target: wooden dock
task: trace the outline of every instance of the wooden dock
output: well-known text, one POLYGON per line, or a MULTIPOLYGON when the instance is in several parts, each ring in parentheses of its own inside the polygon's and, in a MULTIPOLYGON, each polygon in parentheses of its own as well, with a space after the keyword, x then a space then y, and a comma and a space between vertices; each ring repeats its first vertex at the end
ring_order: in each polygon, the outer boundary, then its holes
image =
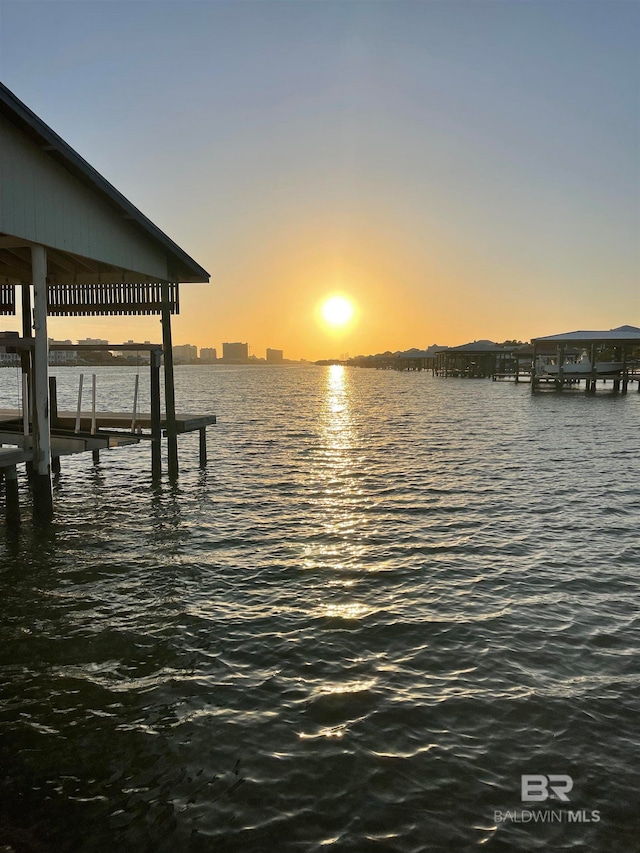
MULTIPOLYGON (((153 428, 154 421, 150 413, 132 416, 132 413, 112 412, 80 413, 69 411, 58 411, 52 419, 52 455, 63 455, 97 449, 120 447, 146 440, 154 440, 153 428)), ((0 445, 14 443, 17 438, 23 439, 23 414, 17 409, 0 409, 0 445)), ((216 415, 188 414, 177 414, 175 420, 176 431, 180 434, 197 431, 202 435, 207 426, 216 424, 216 415)), ((167 419, 160 419, 159 426, 166 435, 167 419)), ((2 459, 7 459, 6 455, 0 459, 0 467, 3 467, 2 459)), ((206 461, 206 456, 199 461, 206 461)))
MULTIPOLYGON (((96 431, 108 429, 128 431, 142 438, 150 435, 138 435, 137 430, 152 430, 152 417, 150 413, 135 415, 135 427, 131 431, 132 421, 132 413, 116 412, 95 412, 96 431)), ((186 433, 201 429, 216 423, 216 415, 189 414, 179 413, 175 416, 176 429, 178 433, 186 433)), ((67 411, 58 411, 53 421, 53 429, 74 430, 77 416, 77 412, 67 411)), ((22 413, 15 409, 0 409, 0 429, 7 423, 13 423, 17 422, 22 426, 22 413)), ((90 432, 93 415, 89 412, 82 412, 80 416, 80 431, 90 432)), ((161 417, 160 424, 162 430, 166 429, 167 421, 161 417)))
MULTIPOLYGON (((152 443, 152 471, 158 473, 159 465, 153 465, 153 461, 160 458, 160 431, 166 436, 167 419, 160 419, 157 427, 150 413, 137 415, 134 419, 132 413, 114 412, 76 413, 69 411, 57 411, 52 419, 50 432, 51 466, 52 473, 59 474, 61 469, 60 457, 91 451, 94 462, 99 461, 101 450, 111 450, 137 444, 146 440, 152 443)), ((26 434, 23 413, 15 409, 0 409, 0 473, 5 475, 5 511, 7 524, 13 527, 20 522, 17 469, 18 464, 25 464, 30 472, 33 459, 33 435, 29 424, 26 434)), ((200 436, 199 447, 199 464, 205 466, 207 459, 206 427, 216 424, 216 415, 188 414, 176 414, 175 429, 178 434, 198 431, 200 436)))
MULTIPOLYGON (((53 475, 61 472, 61 457, 91 451, 95 463, 99 461, 101 451, 120 448, 146 441, 151 445, 151 474, 156 480, 161 474, 161 444, 163 435, 168 441, 169 473, 172 478, 177 472, 177 435, 194 432, 199 432, 199 464, 205 466, 207 459, 207 444, 206 429, 217 422, 215 414, 161 412, 160 377, 162 346, 153 344, 135 345, 97 345, 95 349, 129 350, 139 348, 150 354, 150 371, 151 413, 137 413, 137 380, 132 410, 128 412, 84 410, 82 406, 82 377, 79 389, 79 408, 75 411, 57 409, 56 376, 49 377, 49 421, 50 469, 53 475)), ((36 447, 33 418, 30 413, 29 377, 26 373, 22 391, 27 405, 21 409, 0 408, 0 474, 4 474, 6 489, 6 522, 14 527, 19 521, 17 465, 24 463, 30 473, 34 464, 36 447)), ((32 340, 11 338, 6 340, 18 353, 32 350, 32 340)), ((93 403, 95 407, 95 386, 92 390, 93 403)), ((84 350, 84 346, 67 346, 84 350)))
MULTIPOLYGON (((599 375, 592 379, 590 375, 581 376, 571 375, 564 375, 561 381, 557 376, 549 374, 537 374, 535 378, 535 390, 545 389, 554 390, 560 390, 573 387, 580 388, 583 380, 586 384, 585 390, 592 393, 595 389, 595 382, 600 382, 606 385, 610 382, 612 391, 626 393, 630 383, 638 382, 638 392, 640 392, 640 371, 636 371, 617 376, 613 375, 599 375)), ((531 384, 532 380, 531 371, 521 373, 505 372, 493 373, 492 381, 512 380, 516 383, 523 382, 531 384)))

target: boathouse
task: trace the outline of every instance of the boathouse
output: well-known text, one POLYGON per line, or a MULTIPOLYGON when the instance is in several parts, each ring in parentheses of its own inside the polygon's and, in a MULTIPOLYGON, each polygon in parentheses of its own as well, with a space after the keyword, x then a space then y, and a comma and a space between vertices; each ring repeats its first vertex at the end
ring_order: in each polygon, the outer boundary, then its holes
POLYGON ((438 376, 472 378, 483 378, 492 376, 497 373, 513 369, 514 360, 513 353, 517 347, 498 344, 488 340, 479 340, 455 347, 446 348, 436 353, 434 373, 438 376))
POLYGON ((7 474, 7 500, 17 461, 32 462, 35 516, 45 518, 51 515, 51 406, 48 367, 48 316, 159 315, 162 327, 162 346, 151 347, 151 360, 159 378, 160 350, 164 354, 165 414, 169 472, 177 473, 177 429, 174 393, 170 316, 179 311, 179 284, 209 282, 209 274, 145 216, 9 90, 0 83, 0 315, 15 315, 18 301, 22 309, 22 330, 20 339, 9 341, 20 356, 29 396, 25 441, 14 448, 0 447, 0 465, 7 474))
POLYGON ((597 380, 612 380, 612 389, 626 394, 629 381, 637 379, 640 387, 640 327, 625 325, 606 331, 587 331, 583 330, 541 337, 532 339, 532 389, 551 385, 560 391, 566 386, 579 384, 584 379, 586 392, 595 392, 597 380), (548 353, 550 348, 555 349, 555 358, 543 364, 539 357, 542 352, 548 353), (574 352, 582 353, 577 361, 574 352))

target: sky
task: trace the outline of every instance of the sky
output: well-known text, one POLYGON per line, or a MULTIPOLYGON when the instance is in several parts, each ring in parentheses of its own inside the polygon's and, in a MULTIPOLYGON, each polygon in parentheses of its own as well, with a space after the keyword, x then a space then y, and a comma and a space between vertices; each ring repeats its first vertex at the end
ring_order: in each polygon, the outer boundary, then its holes
MULTIPOLYGON (((283 349, 287 358, 317 359, 485 339, 520 339, 578 329, 606 329, 625 324, 640 325, 640 1, 588 0, 384 0, 241 0, 131 0, 0 0, 0 79, 7 86, 145 214, 211 274, 211 283, 181 286, 181 315, 173 320, 173 342, 221 348, 223 341, 248 341, 251 354, 264 358, 266 347, 283 349), (352 301, 354 316, 341 327, 328 327, 318 307, 336 292, 352 301)), ((57 338, 161 339, 156 318, 51 319, 49 333, 57 338)))

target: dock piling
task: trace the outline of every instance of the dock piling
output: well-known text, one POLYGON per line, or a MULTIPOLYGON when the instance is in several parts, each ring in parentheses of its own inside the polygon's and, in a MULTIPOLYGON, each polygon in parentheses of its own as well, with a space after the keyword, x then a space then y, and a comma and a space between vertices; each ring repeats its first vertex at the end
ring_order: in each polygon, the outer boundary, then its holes
POLYGON ((201 427, 199 430, 199 463, 200 467, 205 467, 207 462, 207 448, 206 431, 206 427, 201 427))
POLYGON ((49 407, 48 356, 47 319, 47 249, 41 245, 31 245, 31 260, 34 291, 34 311, 33 316, 35 333, 33 363, 34 389, 33 393, 34 463, 33 493, 34 499, 34 515, 37 521, 48 523, 53 515, 53 507, 50 469, 51 451, 49 407))
POLYGON ((5 510, 6 522, 8 527, 15 527, 21 523, 20 513, 17 473, 17 465, 12 465, 5 468, 5 510))
POLYGON ((75 428, 76 433, 80 431, 81 418, 82 410, 82 402, 83 382, 84 374, 81 373, 79 377, 78 399, 77 408, 75 428))
POLYGON ((160 375, 161 353, 157 350, 150 351, 150 387, 151 409, 151 430, 152 478, 156 479, 160 478, 162 465, 161 460, 161 413, 160 390, 160 375))
POLYGON ((165 395, 168 475, 173 478, 177 477, 178 471, 177 435, 176 422, 175 399, 171 321, 171 304, 169 292, 169 285, 168 281, 162 281, 162 301, 161 316, 163 339, 165 395))

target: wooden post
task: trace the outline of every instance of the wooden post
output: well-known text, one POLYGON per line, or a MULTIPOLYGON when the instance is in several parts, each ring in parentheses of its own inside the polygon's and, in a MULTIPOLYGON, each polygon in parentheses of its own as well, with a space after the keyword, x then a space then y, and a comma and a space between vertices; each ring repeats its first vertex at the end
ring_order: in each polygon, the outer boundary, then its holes
POLYGON ((152 438, 151 442, 152 460, 152 476, 155 480, 161 476, 161 413, 160 390, 160 374, 161 352, 153 349, 150 353, 150 383, 151 405, 151 428, 152 438))
POLYGON ((165 423, 167 439, 167 462, 169 476, 176 478, 178 470, 177 436, 175 410, 175 396, 173 362, 171 326, 171 318, 168 282, 164 281, 162 285, 162 319, 165 395, 165 404, 166 414, 165 423))
POLYGON ((199 463, 200 467, 205 467, 207 462, 207 448, 206 431, 206 427, 201 427, 199 431, 199 463))
MULTIPOLYGON (((23 449, 29 449, 30 424, 30 400, 28 374, 22 373, 22 408, 23 430, 23 449)), ((31 476, 32 468, 30 461, 27 465, 27 471, 31 476)))
POLYGON ((22 282, 21 288, 22 290, 22 333, 24 338, 28 338, 32 337, 32 325, 31 302, 30 284, 26 282, 22 282))
POLYGON ((533 342, 532 347, 533 347, 531 367, 530 369, 531 379, 531 388, 533 392, 538 386, 538 381, 536 377, 537 368, 536 364, 537 358, 537 346, 535 342, 533 342))
POLYGON ((558 373, 558 378, 556 381, 556 389, 560 391, 563 390, 564 382, 564 358, 565 352, 563 344, 558 344, 557 347, 558 373))
POLYGON ((81 373, 79 377, 78 401, 77 408, 75 424, 75 431, 76 433, 80 432, 81 423, 82 407, 83 382, 84 374, 81 373))
MULTIPOLYGON (((55 376, 50 376, 49 379, 50 416, 51 429, 55 429, 57 426, 58 413, 57 404, 57 380, 55 376)), ((51 472, 59 475, 61 468, 59 455, 54 455, 52 451, 51 464, 51 472)))
POLYGON ((138 402, 139 380, 139 374, 136 374, 135 378, 134 387, 133 409, 132 413, 131 432, 134 432, 136 428, 137 412, 138 402))
MULTIPOLYGON (((22 334, 23 338, 28 339, 33 337, 33 323, 31 305, 31 297, 30 284, 23 281, 21 285, 22 295, 22 334)), ((21 351, 21 366, 23 374, 27 375, 30 384, 30 354, 28 350, 21 351)))
POLYGON ((58 410, 57 405, 57 378, 54 376, 49 376, 49 388, 50 410, 50 421, 52 429, 57 427, 58 410))
POLYGON ((15 465, 10 465, 5 470, 5 502, 6 522, 8 527, 16 526, 20 524, 20 514, 17 473, 17 469, 15 465))
MULTIPOLYGON (((91 425, 90 429, 91 435, 95 435, 97 426, 96 415, 96 389, 97 377, 95 373, 92 376, 92 404, 91 425)), ((92 459, 94 463, 99 463, 100 459, 100 451, 96 447, 92 452, 92 459)))
MULTIPOLYGON (((21 355, 23 402, 24 442, 24 448, 28 446, 31 427, 31 404, 33 383, 32 378, 32 353, 28 350, 22 350, 21 355)), ((33 338, 33 322, 31 304, 31 284, 23 281, 21 285, 22 295, 22 333, 24 338, 33 338)), ((30 459, 26 464, 26 471, 30 478, 33 472, 33 463, 30 459)))
POLYGON ((95 435, 97 423, 96 418, 96 391, 97 377, 95 373, 92 376, 92 401, 91 424, 90 431, 92 435, 95 435))
POLYGON ((596 389, 597 370, 596 365, 596 346, 592 343, 590 347, 590 355, 591 371, 590 378, 586 378, 586 392, 595 393, 596 389))
POLYGON ((36 519, 45 523, 50 521, 53 512, 50 469, 51 450, 50 444, 47 315, 47 258, 45 246, 35 245, 31 247, 32 274, 34 289, 34 328, 35 332, 33 392, 34 412, 34 477, 33 481, 34 511, 36 519))

